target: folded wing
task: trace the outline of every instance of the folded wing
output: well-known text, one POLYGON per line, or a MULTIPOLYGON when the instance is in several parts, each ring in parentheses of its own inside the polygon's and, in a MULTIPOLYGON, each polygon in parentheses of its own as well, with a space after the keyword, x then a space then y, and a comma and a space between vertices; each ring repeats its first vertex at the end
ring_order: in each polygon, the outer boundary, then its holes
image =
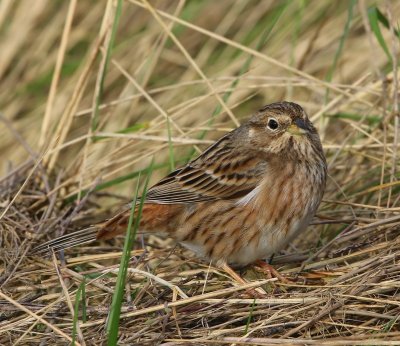
POLYGON ((212 146, 207 149, 202 155, 182 168, 175 170, 148 190, 146 197, 146 203, 158 203, 162 204, 185 203, 192 203, 216 200, 221 199, 238 199, 244 196, 253 190, 259 183, 267 168, 267 162, 254 152, 243 152, 238 148, 230 145, 230 140, 229 136, 225 136, 212 146))

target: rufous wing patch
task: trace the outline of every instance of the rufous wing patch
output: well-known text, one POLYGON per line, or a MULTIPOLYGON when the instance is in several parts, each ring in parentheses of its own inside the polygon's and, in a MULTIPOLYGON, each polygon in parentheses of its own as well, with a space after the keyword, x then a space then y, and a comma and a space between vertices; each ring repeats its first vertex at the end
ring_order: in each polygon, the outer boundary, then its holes
MULTIPOLYGON (((176 222, 171 221, 177 221, 177 216, 182 211, 183 205, 157 204, 150 203, 143 206, 139 227, 141 232, 163 232, 168 233, 173 230, 176 222)), ((124 234, 126 231, 128 226, 131 210, 127 209, 119 213, 110 219, 100 225, 97 235, 97 239, 102 240, 111 239, 118 235, 124 234)), ((139 207, 136 207, 135 214, 137 213, 139 207)))

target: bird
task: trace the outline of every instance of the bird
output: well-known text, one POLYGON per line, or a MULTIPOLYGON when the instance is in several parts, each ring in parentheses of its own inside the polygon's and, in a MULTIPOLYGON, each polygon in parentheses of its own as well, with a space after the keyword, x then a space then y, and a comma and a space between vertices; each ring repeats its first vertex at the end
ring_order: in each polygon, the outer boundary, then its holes
MULTIPOLYGON (((297 237, 301 237, 318 209, 325 189, 327 173, 327 164, 318 132, 301 106, 292 102, 283 101, 265 105, 240 126, 223 136, 196 158, 166 176, 148 190, 144 198, 139 226, 140 232, 163 234, 173 239, 199 256, 227 269, 230 274, 241 280, 231 271, 230 266, 243 267, 267 258, 280 251, 297 237)), ((51 249, 58 250, 98 240, 111 239, 126 232, 132 206, 128 206, 109 219, 86 229, 65 235, 38 246, 35 250, 41 252, 51 249)))

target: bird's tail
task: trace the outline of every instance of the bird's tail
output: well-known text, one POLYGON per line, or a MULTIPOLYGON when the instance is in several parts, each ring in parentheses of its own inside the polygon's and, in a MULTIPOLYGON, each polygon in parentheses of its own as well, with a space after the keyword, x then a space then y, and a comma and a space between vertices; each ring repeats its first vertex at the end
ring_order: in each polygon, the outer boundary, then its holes
MULTIPOLYGON (((130 209, 125 209, 106 221, 84 229, 68 234, 62 236, 44 243, 33 249, 33 253, 43 253, 51 249, 54 251, 60 251, 60 250, 91 243, 97 240, 104 240, 111 239, 126 232, 128 225, 131 212, 130 209)), ((178 205, 146 204, 143 208, 139 226, 141 232, 171 233, 176 227, 179 216, 182 210, 182 206, 178 205)))
POLYGON ((72 233, 66 234, 55 239, 49 241, 40 245, 33 249, 33 253, 38 254, 47 252, 48 250, 52 250, 56 252, 65 249, 73 247, 80 245, 87 244, 91 243, 97 240, 98 227, 94 226, 89 227, 72 233))

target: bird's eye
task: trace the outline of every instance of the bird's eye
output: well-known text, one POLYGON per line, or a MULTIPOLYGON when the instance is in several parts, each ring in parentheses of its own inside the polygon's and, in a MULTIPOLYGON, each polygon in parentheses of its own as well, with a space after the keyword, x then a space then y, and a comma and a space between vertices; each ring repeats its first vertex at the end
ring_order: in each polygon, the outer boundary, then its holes
POLYGON ((267 126, 269 129, 274 131, 278 129, 279 125, 278 121, 276 119, 272 118, 271 117, 268 121, 267 126))

